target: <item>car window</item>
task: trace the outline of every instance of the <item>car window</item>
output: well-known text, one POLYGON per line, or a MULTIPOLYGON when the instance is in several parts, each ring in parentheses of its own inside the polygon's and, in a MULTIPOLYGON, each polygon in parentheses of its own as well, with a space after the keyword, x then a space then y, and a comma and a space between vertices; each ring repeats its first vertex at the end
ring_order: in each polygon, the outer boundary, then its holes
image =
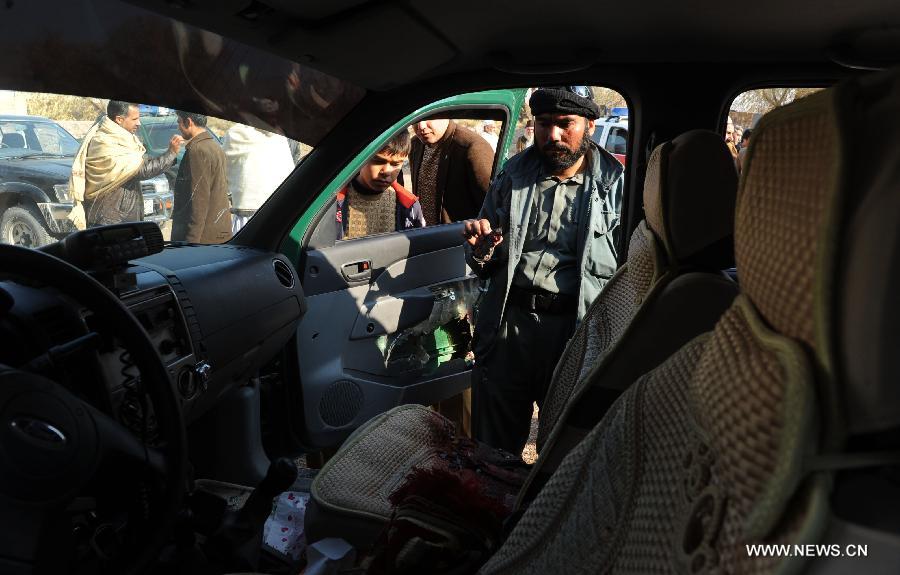
POLYGON ((27 142, 26 133, 27 125, 20 123, 11 123, 6 123, 0 124, 0 157, 4 156, 9 157, 18 157, 27 154, 29 147, 27 142))
MULTIPOLYGON (((313 147, 279 133, 211 116, 203 116, 203 133, 212 143, 205 148, 220 158, 218 175, 197 168, 207 162, 183 162, 188 145, 180 146, 172 161, 166 156, 173 136, 182 135, 176 110, 151 104, 137 104, 139 124, 135 126, 133 135, 115 123, 115 132, 99 138, 109 99, 54 94, 14 92, 15 100, 25 104, 6 116, 0 109, 0 183, 39 185, 51 201, 39 204, 31 196, 23 195, 13 203, 30 214, 26 221, 4 216, 7 208, 0 206, 0 241, 37 247, 82 227, 136 220, 154 221, 160 226, 165 240, 217 243, 228 239, 244 225, 313 147), (133 175, 121 181, 112 181, 116 155, 123 150, 141 159, 132 168, 133 175), (78 196, 69 189, 74 166, 83 166, 85 193, 100 189, 96 197, 78 196), (189 228, 202 210, 206 210, 205 220, 216 224, 216 236, 206 227, 199 233, 189 228), (86 158, 93 154, 94 160, 108 158, 108 172, 91 174, 86 158), (105 140, 106 156, 91 148, 93 141, 105 140), (207 190, 193 186, 192 180, 212 182, 207 190), (201 201, 195 201, 196 193, 205 194, 201 201), (137 142, 130 148, 119 143, 137 142), (114 140, 112 148, 104 138, 114 140)), ((196 145, 202 147, 201 138, 195 135, 196 145)))
POLYGON ((741 93, 731 103, 728 116, 723 127, 723 136, 735 162, 739 174, 742 170, 742 164, 752 137, 753 130, 759 121, 765 114, 774 109, 824 89, 820 87, 769 87, 759 89, 749 90, 741 93))
MULTIPOLYGON (((498 152, 508 158, 524 151, 534 143, 534 124, 528 104, 529 90, 517 89, 519 105, 513 112, 511 130, 505 130, 506 123, 501 120, 482 117, 484 113, 474 112, 468 117, 458 109, 449 114, 453 118, 440 118, 438 114, 416 119, 393 137, 404 131, 409 139, 409 149, 392 158, 389 150, 379 150, 369 156, 352 170, 352 176, 338 187, 328 211, 321 211, 312 235, 318 247, 323 247, 320 241, 344 241, 381 233, 403 232, 412 229, 461 221, 477 216, 498 162, 498 152)), ((597 121, 594 137, 598 137, 605 121, 616 121, 608 146, 623 162, 627 137, 627 110, 624 97, 616 91, 600 87, 591 87, 603 117, 597 121), (624 116, 607 116, 614 109, 624 116)))
MULTIPOLYGON (((35 66, 41 67, 34 50, 19 42, 4 52, 3 67, 12 84, 0 86, 0 159, 0 186, 11 191, 0 205, 0 242, 36 247, 54 241, 79 228, 141 219, 158 222, 166 239, 203 243, 225 242, 242 228, 307 153, 366 96, 366 89, 308 66, 125 3, 110 11, 102 2, 87 2, 59 5, 61 21, 89 12, 91 26, 53 26, 34 32, 34 42, 66 54, 65 63, 54 75, 56 93, 16 92, 16 78, 33 78, 35 66), (109 170, 89 176, 74 168, 81 150, 92 150, 90 129, 106 114, 110 97, 141 98, 134 103, 144 126, 133 132, 146 154, 124 154, 130 159, 123 165, 112 158, 122 157, 107 146, 105 154, 109 170), (215 150, 225 158, 214 163, 217 174, 203 173, 204 162, 186 162, 184 145, 171 163, 165 157, 171 136, 180 133, 172 103, 206 115, 208 125, 203 138, 196 138, 187 149, 215 150), (79 185, 69 186, 73 173, 88 187, 86 198, 79 185), (204 191, 202 181, 216 192, 204 191)), ((19 13, 41 11, 41 7, 23 2, 19 13)), ((91 162, 92 170, 104 162, 91 162)))
POLYGON ((35 135, 43 152, 60 155, 74 155, 79 146, 78 141, 59 126, 54 124, 46 123, 36 123, 34 126, 35 135))
POLYGON ((167 148, 170 138, 180 132, 179 131, 175 115, 166 117, 160 121, 155 121, 151 123, 145 120, 144 125, 146 132, 146 144, 148 148, 157 151, 163 151, 167 148))
POLYGON ((611 153, 624 165, 627 161, 628 122, 629 109, 623 95, 615 90, 608 88, 596 86, 592 88, 595 100, 600 105, 601 115, 596 122, 596 126, 592 138, 596 143, 611 153))
POLYGON ((468 117, 461 110, 454 110, 451 117, 423 117, 399 129, 353 169, 351 177, 339 186, 325 215, 318 220, 314 235, 326 241, 350 240, 381 233, 402 232, 413 229, 460 221, 477 215, 495 169, 498 150, 503 148, 506 122, 500 119, 468 117))
POLYGON ((481 198, 489 187, 505 122, 498 120, 483 120, 457 117, 453 119, 423 119, 412 124, 409 128, 411 150, 404 169, 404 185, 418 197, 425 219, 426 226, 450 223, 473 217, 480 208, 480 201, 460 201, 460 196, 467 195, 471 198, 481 198), (441 129, 442 123, 447 123, 442 135, 439 139, 435 131, 441 129))
POLYGON ((609 151, 616 154, 626 154, 627 134, 627 130, 623 128, 612 127, 605 143, 604 147, 609 151))

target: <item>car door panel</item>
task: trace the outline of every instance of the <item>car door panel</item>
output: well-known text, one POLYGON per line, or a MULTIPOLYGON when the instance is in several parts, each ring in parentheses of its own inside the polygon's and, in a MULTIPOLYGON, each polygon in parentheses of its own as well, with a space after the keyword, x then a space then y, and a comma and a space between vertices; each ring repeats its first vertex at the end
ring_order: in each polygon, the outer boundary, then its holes
POLYGON ((364 304, 364 308, 359 315, 350 336, 350 340, 366 339, 408 328, 425 321, 430 316, 434 303, 433 294, 428 290, 423 288, 395 296, 389 296, 370 303, 364 304))
MULTIPOLYGON (((414 259, 421 255, 443 258, 440 264, 453 265, 453 258, 448 259, 440 254, 442 249, 462 243, 462 224, 448 224, 398 233, 376 235, 349 241, 341 241, 332 246, 308 251, 304 272, 304 289, 310 289, 309 296, 366 284, 374 280, 382 292, 404 285, 406 280, 393 281, 398 276, 408 273, 427 274, 431 277, 442 278, 444 273, 424 266, 426 258, 414 259), (342 272, 343 266, 362 261, 371 261, 371 278, 351 281, 342 272), (385 278, 381 274, 389 268, 389 273, 385 278)), ((460 262, 457 257, 455 261, 457 275, 463 275, 464 261, 460 262)))
POLYGON ((408 402, 433 403, 455 395, 469 386, 471 361, 469 354, 472 319, 479 290, 478 281, 465 262, 461 223, 457 223, 339 242, 334 246, 307 252, 303 283, 310 291, 307 299, 310 311, 298 329, 297 355, 302 371, 302 389, 307 443, 318 446, 331 445, 366 420, 398 404, 408 402), (370 261, 371 275, 367 280, 349 281, 341 271, 346 265, 370 261))

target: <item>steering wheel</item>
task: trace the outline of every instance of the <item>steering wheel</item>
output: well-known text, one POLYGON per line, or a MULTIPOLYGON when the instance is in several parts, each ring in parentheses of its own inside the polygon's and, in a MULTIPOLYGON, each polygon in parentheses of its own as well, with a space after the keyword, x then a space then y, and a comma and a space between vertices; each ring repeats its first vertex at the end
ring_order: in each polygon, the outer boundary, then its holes
MULTIPOLYGON (((0 270, 28 270, 14 273, 3 272, 4 276, 15 275, 44 286, 53 287, 87 307, 123 343, 140 372, 142 385, 152 403, 162 449, 147 446, 115 419, 43 375, 0 365, 0 532, 0 570, 4 573, 41 573, 53 568, 46 563, 60 560, 53 534, 61 525, 70 529, 64 511, 105 465, 126 462, 141 470, 159 488, 159 504, 151 505, 139 535, 118 548, 109 563, 113 573, 137 573, 158 557, 159 551, 170 536, 185 491, 187 442, 179 397, 147 332, 117 297, 83 271, 49 254, 17 246, 0 245, 0 270)), ((104 493, 97 493, 99 504, 104 493)))

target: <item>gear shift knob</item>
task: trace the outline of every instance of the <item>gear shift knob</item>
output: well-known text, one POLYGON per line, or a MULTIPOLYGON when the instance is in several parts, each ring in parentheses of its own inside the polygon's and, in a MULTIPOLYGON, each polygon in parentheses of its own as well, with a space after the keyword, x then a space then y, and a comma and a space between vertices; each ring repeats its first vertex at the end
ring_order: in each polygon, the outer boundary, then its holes
POLYGON ((273 499, 279 496, 293 485, 297 477, 297 469, 294 463, 290 459, 282 457, 275 460, 271 463, 265 477, 250 495, 238 514, 238 522, 254 528, 258 527, 258 530, 261 534, 263 526, 271 511, 273 499))
POLYGON ((252 492, 239 510, 226 513, 218 530, 209 539, 205 547, 206 555, 226 571, 256 571, 258 566, 261 540, 265 523, 272 509, 273 500, 293 485, 297 476, 297 470, 293 461, 287 458, 279 458, 271 463, 264 478, 252 492))

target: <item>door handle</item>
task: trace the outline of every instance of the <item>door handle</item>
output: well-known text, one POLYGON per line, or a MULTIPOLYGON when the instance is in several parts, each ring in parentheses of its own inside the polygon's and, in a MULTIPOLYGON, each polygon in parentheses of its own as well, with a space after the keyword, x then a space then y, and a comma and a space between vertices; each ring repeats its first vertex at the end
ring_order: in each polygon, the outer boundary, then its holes
POLYGON ((371 276, 371 269, 372 265, 370 259, 346 264, 342 266, 341 271, 344 278, 349 282, 356 282, 369 279, 371 276))

